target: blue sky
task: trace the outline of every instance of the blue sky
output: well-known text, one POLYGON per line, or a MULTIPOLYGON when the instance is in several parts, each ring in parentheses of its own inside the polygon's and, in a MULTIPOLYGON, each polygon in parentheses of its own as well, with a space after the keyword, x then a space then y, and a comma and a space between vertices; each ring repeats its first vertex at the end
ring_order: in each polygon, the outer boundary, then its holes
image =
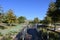
POLYGON ((42 20, 46 15, 46 12, 48 8, 50 1, 51 0, 0 0, 0 4, 3 8, 6 13, 9 9, 11 9, 15 12, 14 13, 17 17, 21 16, 25 16, 27 19, 31 19, 30 20, 35 18, 36 17, 37 17, 42 20))

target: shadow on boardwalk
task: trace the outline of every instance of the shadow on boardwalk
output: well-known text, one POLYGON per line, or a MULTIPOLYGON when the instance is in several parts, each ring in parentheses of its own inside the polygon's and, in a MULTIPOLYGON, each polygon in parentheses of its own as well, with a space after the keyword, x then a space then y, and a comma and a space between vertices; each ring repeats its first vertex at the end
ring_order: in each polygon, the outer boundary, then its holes
POLYGON ((24 29, 23 30, 23 31, 18 33, 15 38, 14 40, 23 40, 23 36, 24 38, 24 40, 41 40, 41 32, 39 32, 35 29, 29 28, 31 29, 27 29, 27 33, 24 34, 24 31, 23 33, 24 29))

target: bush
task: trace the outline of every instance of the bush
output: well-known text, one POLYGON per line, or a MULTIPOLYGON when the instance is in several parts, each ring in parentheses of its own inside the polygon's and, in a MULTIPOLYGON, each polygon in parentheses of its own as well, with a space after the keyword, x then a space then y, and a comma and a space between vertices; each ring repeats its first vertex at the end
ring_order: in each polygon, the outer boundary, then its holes
POLYGON ((0 25, 0 29, 5 29, 5 27, 0 25))
POLYGON ((3 36, 2 40, 11 40, 13 38, 10 36, 3 36))
POLYGON ((3 36, 1 32, 0 35, 1 36, 3 36))
MULTIPOLYGON (((44 29, 42 32, 42 34, 43 40, 46 40, 47 38, 47 36, 49 36, 49 40, 60 40, 60 34, 57 33, 53 31, 51 31, 44 29), (46 33, 49 31, 49 34, 46 33)), ((40 31, 41 31, 41 30, 40 29, 40 31)), ((41 34, 40 33, 40 35, 41 35, 41 34)))

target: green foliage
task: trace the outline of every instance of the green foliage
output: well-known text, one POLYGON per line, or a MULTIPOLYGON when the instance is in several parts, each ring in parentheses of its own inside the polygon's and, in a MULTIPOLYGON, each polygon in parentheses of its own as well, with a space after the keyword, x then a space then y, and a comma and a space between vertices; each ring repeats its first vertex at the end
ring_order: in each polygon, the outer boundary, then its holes
POLYGON ((60 9, 57 7, 58 3, 59 2, 52 2, 49 6, 47 13, 47 16, 51 17, 52 21, 55 22, 59 21, 60 19, 60 9))
POLYGON ((56 0, 56 7, 59 8, 60 6, 60 0, 56 0))
POLYGON ((59 34, 54 32, 50 32, 49 35, 50 38, 48 39, 52 40, 51 39, 55 40, 59 40, 59 34))
POLYGON ((59 23, 60 19, 60 0, 56 0, 55 5, 56 3, 57 10, 55 12, 57 16, 57 20, 59 23), (57 13, 58 13, 58 14, 57 15, 57 13))
POLYGON ((12 40, 12 37, 10 36, 3 36, 2 40, 12 40))
POLYGON ((3 12, 4 14, 3 8, 4 7, 0 6, 0 23, 3 23, 1 22, 5 19, 3 19, 4 16, 3 12))
POLYGON ((38 18, 34 18, 34 23, 39 23, 40 21, 38 18))
POLYGON ((6 17, 6 21, 10 24, 11 24, 15 23, 16 19, 16 17, 13 12, 14 11, 10 9, 7 13, 6 17))
POLYGON ((5 27, 4 26, 0 26, 0 29, 5 29, 5 27))
POLYGON ((19 23, 24 23, 26 19, 24 16, 20 16, 18 19, 19 23))
POLYGON ((55 25, 54 29, 55 31, 56 27, 55 23, 59 22, 60 20, 60 8, 59 4, 60 6, 60 1, 58 0, 55 1, 57 2, 51 2, 51 4, 49 6, 47 13, 47 17, 50 17, 51 18, 51 22, 54 23, 54 27, 55 25), (58 1, 59 1, 59 2, 58 3, 58 1))
MULTIPOLYGON (((50 17, 52 18, 50 19, 54 18, 53 19, 55 18, 55 13, 54 13, 56 9, 56 6, 54 2, 50 4, 47 12, 47 16, 50 17)), ((53 20, 52 20, 52 21, 53 21, 53 20)))
POLYGON ((46 37, 49 36, 49 39, 48 40, 60 40, 60 34, 58 32, 57 33, 53 31, 51 31, 44 28, 42 29, 40 28, 41 30, 40 31, 42 31, 42 37, 43 37, 43 40, 46 40, 47 38, 45 38, 46 37), (43 31, 42 30, 43 30, 43 31), (49 32, 48 31, 49 31, 49 32))
POLYGON ((29 24, 34 24, 34 22, 33 21, 29 21, 29 24))
POLYGON ((4 14, 2 7, 0 7, 0 23, 10 23, 8 24, 16 23, 16 16, 14 14, 12 9, 9 9, 7 13, 4 14))
POLYGON ((3 36, 2 32, 1 34, 0 32, 0 36, 3 36))
POLYGON ((51 22, 51 17, 46 16, 44 20, 43 19, 43 24, 50 24, 51 22))

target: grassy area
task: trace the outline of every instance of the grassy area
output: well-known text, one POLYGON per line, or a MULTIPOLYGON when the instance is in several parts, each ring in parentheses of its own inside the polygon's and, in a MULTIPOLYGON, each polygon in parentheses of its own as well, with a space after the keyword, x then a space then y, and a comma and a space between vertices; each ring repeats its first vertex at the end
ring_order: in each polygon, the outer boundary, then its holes
POLYGON ((20 32, 20 31, 23 27, 22 26, 24 25, 20 25, 20 24, 16 26, 10 28, 10 27, 7 29, 1 30, 0 28, 0 32, 4 35, 12 32, 20 32))
POLYGON ((22 31, 23 26, 24 25, 20 24, 16 26, 10 26, 6 29, 2 30, 1 28, 0 31, 0 37, 3 37, 0 39, 7 40, 13 40, 13 36, 14 38, 16 34, 17 36, 17 33, 19 33, 21 29, 22 31))

